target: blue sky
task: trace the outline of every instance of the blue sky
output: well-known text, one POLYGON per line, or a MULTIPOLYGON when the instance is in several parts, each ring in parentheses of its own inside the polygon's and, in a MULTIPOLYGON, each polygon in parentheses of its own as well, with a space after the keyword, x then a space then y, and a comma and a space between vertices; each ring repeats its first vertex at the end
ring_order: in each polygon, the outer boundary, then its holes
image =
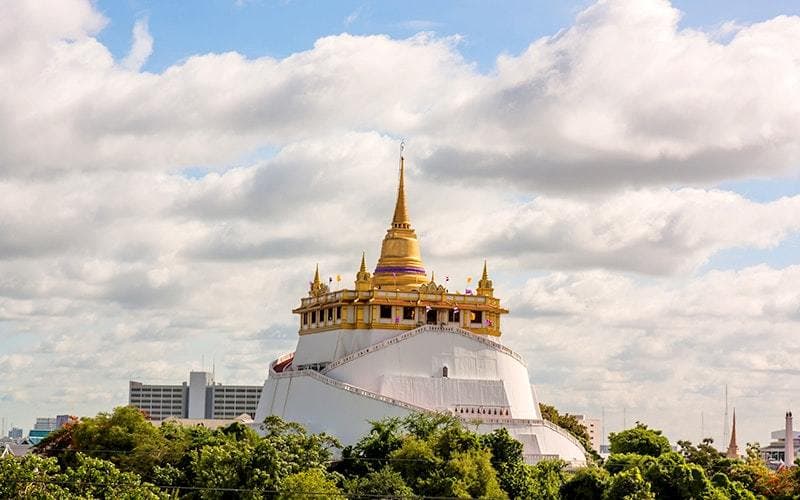
POLYGON ((609 414, 609 432, 621 426, 622 408, 679 438, 699 439, 698 430, 684 415, 688 407, 720 421, 719 388, 729 383, 744 439, 764 441, 796 393, 794 346, 800 313, 800 64, 800 16, 798 1, 674 1, 683 16, 674 30, 675 11, 662 0, 610 0, 606 2, 394 2, 62 0, 0 3, 0 63, 13 91, 0 94, 0 274, 0 399, 5 417, 25 426, 36 416, 64 413, 91 414, 124 403, 128 379, 181 382, 202 357, 215 360, 221 382, 258 383, 273 356, 294 348, 296 333, 291 314, 317 262, 325 275, 352 276, 364 249, 372 266, 394 200, 398 141, 407 137, 408 200, 428 271, 450 276, 455 290, 487 260, 498 293, 512 311, 502 339, 525 356, 541 398, 573 413, 609 414), (575 25, 579 12, 591 12, 586 23, 575 25), (100 13, 108 24, 97 32, 100 13))
MULTIPOLYGON (((462 35, 464 40, 458 49, 467 60, 476 62, 483 71, 491 71, 498 53, 517 54, 528 46, 533 39, 551 35, 570 25, 577 13, 592 2, 586 1, 489 1, 469 0, 454 2, 409 1, 405 2, 359 1, 320 2, 309 0, 216 0, 194 2, 131 0, 99 0, 96 6, 111 20, 109 25, 98 37, 117 57, 123 57, 130 47, 132 26, 138 18, 148 17, 151 35, 157 40, 153 53, 144 69, 157 72, 193 54, 212 52, 236 51, 251 57, 270 56, 280 58, 296 52, 310 49, 318 38, 345 32, 358 35, 385 34, 395 38, 405 38, 419 31, 434 31, 441 35, 462 35)), ((732 20, 742 23, 758 22, 783 14, 799 14, 800 6, 796 1, 708 0, 699 1, 681 0, 672 3, 684 12, 681 27, 707 28, 732 20)))

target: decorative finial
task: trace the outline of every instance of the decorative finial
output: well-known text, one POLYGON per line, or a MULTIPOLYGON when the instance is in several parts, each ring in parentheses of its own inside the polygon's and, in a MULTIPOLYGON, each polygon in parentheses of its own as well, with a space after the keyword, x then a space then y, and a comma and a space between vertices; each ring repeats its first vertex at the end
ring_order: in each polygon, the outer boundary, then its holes
POLYGON ((486 258, 484 261, 483 273, 482 276, 482 280, 488 280, 487 263, 486 258))
POLYGON ((313 282, 316 284, 320 283, 319 270, 319 264, 317 263, 313 282))
POLYGON ((359 272, 363 273, 366 272, 365 256, 365 252, 363 250, 362 252, 362 257, 361 261, 360 268, 359 272))
POLYGON ((433 270, 431 273, 431 281, 429 282, 434 283, 435 281, 435 274, 433 270))

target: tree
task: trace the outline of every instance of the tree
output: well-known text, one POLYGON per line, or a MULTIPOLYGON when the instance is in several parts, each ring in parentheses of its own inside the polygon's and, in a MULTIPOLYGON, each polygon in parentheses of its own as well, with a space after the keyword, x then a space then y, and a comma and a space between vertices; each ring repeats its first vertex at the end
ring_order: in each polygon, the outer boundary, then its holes
POLYGON ((529 489, 524 496, 526 498, 533 498, 549 500, 558 500, 560 497, 560 491, 565 481, 564 470, 566 463, 561 460, 544 460, 530 466, 526 466, 528 478, 527 484, 529 489))
POLYGON ((669 452, 661 455, 653 460, 649 460, 642 465, 643 477, 650 482, 653 492, 658 499, 709 498, 713 496, 715 489, 705 474, 704 469, 696 464, 687 464, 682 455, 675 452, 669 452))
POLYGON ((604 500, 654 500, 655 497, 651 490, 650 484, 644 480, 639 469, 635 467, 634 468, 626 470, 612 477, 609 486, 604 495, 604 500))
POLYGON ((406 484, 401 475, 390 467, 387 466, 380 470, 371 472, 363 477, 356 477, 345 481, 345 486, 347 491, 350 496, 357 497, 363 496, 372 498, 385 496, 388 497, 399 497, 401 498, 414 496, 414 491, 406 484))
POLYGON ((306 470, 287 476, 282 482, 277 498, 280 500, 306 500, 310 498, 341 499, 345 498, 333 479, 329 478, 325 470, 318 468, 311 468, 306 470))
POLYGON ((130 472, 122 472, 109 461, 93 457, 88 457, 78 452, 76 456, 76 465, 67 469, 64 473, 54 476, 53 482, 64 485, 70 492, 72 497, 87 498, 112 498, 126 500, 151 500, 166 499, 170 497, 151 484, 143 483, 137 474, 130 472))
POLYGON ((578 470, 568 478, 566 482, 561 486, 560 493, 561 498, 569 500, 601 500, 610 480, 610 475, 606 470, 598 467, 585 467, 578 470))
POLYGON ((68 492, 60 485, 53 483, 51 479, 60 469, 55 458, 48 458, 33 454, 18 458, 10 456, 0 459, 0 498, 32 498, 51 499, 68 497, 68 492))
POLYGON ((636 427, 618 432, 609 434, 610 450, 612 454, 621 453, 633 453, 657 457, 670 451, 670 447, 669 440, 658 430, 648 428, 644 423, 637 422, 636 427))

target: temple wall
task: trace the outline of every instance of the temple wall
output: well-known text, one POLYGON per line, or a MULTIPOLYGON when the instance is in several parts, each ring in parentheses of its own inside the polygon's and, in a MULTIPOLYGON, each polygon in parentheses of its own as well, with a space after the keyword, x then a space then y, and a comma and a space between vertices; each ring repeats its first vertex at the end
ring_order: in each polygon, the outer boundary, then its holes
MULTIPOLYGON (((369 354, 333 369, 326 375, 369 391, 381 393, 383 377, 398 376, 441 378, 443 367, 448 367, 448 378, 493 381, 501 381, 514 418, 539 419, 540 415, 530 384, 527 369, 523 363, 506 353, 495 350, 474 339, 444 331, 427 331, 369 354)), ((427 407, 431 402, 426 397, 410 393, 407 402, 427 407)), ((485 403, 479 400, 464 401, 464 404, 480 405, 485 403)), ((470 397, 481 398, 480 391, 470 393, 470 397)))

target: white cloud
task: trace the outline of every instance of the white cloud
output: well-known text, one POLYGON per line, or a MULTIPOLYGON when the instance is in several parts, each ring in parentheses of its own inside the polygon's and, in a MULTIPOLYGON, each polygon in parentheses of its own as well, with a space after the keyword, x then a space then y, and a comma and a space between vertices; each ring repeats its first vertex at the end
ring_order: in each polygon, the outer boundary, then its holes
POLYGON ((153 39, 149 32, 147 19, 140 19, 135 24, 133 30, 133 41, 130 51, 121 62, 122 67, 130 71, 138 72, 146 62, 153 50, 153 39))
MULTIPOLYGON (((492 170, 494 178, 513 181, 519 189, 574 191, 682 183, 706 183, 728 178, 779 173, 798 164, 800 108, 795 89, 800 76, 800 60, 792 49, 800 40, 800 18, 781 17, 737 29, 727 43, 720 43, 716 33, 678 28, 679 12, 663 0, 598 2, 581 13, 572 27, 555 36, 534 41, 520 56, 500 56, 496 71, 486 76, 461 58, 454 41, 421 34, 406 40, 342 35, 319 39, 312 49, 278 60, 269 58, 247 59, 235 53, 197 55, 156 75, 123 71, 92 35, 98 28, 97 14, 76 0, 88 20, 54 29, 58 36, 32 29, 17 42, 21 50, 3 52, 0 62, 11 70, 14 99, 4 99, 0 138, 7 146, 0 155, 6 175, 74 168, 173 169, 188 165, 218 166, 264 145, 278 146, 322 135, 371 130, 411 138, 418 148, 420 165, 432 175, 448 178, 484 178, 492 170), (36 145, 23 138, 37 135, 36 145)), ((138 67, 150 50, 145 24, 138 23, 129 67, 138 67)))

